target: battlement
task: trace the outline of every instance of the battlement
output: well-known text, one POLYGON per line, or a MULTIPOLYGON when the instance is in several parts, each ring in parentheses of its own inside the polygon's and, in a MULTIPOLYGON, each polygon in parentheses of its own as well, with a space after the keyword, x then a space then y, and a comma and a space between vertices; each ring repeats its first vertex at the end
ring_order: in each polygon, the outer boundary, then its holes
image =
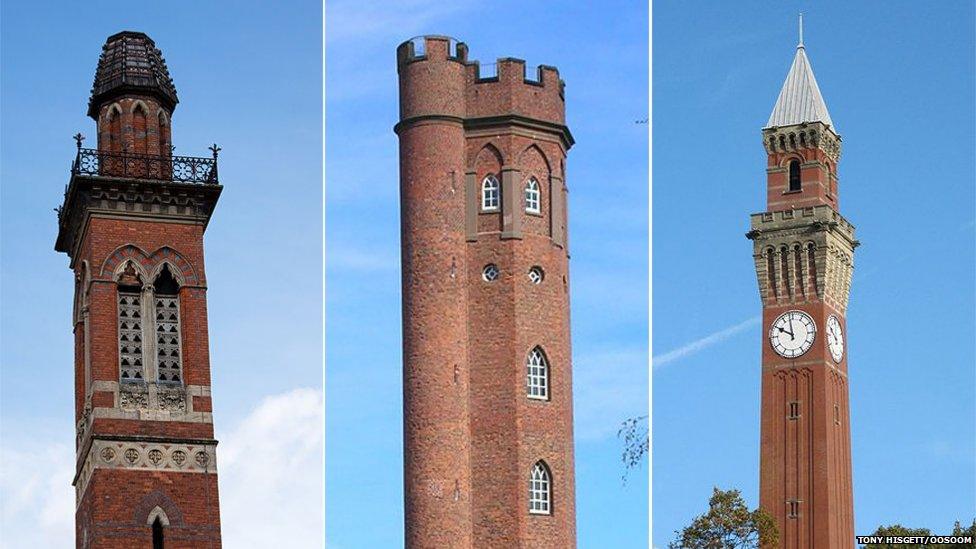
POLYGON ((754 240, 762 235, 782 231, 794 230, 801 226, 814 226, 835 229, 851 243, 852 247, 859 245, 855 237, 855 227, 839 213, 828 205, 809 207, 777 211, 756 213, 750 216, 751 224, 751 231, 747 233, 747 237, 754 240))
POLYGON ((511 57, 500 58, 491 64, 468 59, 468 48, 465 43, 449 36, 429 35, 413 38, 400 44, 397 49, 397 62, 402 84, 409 88, 406 92, 409 108, 401 111, 403 119, 418 106, 414 99, 430 94, 440 96, 442 105, 445 97, 454 98, 455 93, 463 94, 463 109, 456 105, 441 109, 447 111, 440 114, 457 116, 460 109, 464 118, 494 117, 513 114, 561 125, 565 124, 564 85, 555 66, 539 65, 529 71, 525 60, 511 57), (418 70, 420 66, 427 66, 424 71, 418 70))

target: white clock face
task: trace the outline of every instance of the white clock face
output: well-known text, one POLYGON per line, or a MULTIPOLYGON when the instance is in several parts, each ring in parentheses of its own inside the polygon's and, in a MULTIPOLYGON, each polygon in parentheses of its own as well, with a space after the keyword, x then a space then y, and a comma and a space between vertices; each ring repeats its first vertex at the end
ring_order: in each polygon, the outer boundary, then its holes
POLYGON ((816 331, 816 326, 812 318, 807 314, 798 310, 786 312, 777 318, 770 327, 769 337, 773 349, 780 355, 786 358, 795 358, 804 354, 810 349, 815 339, 816 331))
POLYGON ((835 315, 829 315, 826 325, 826 337, 828 346, 831 356, 836 363, 840 363, 843 357, 844 349, 844 339, 841 325, 838 319, 835 315))

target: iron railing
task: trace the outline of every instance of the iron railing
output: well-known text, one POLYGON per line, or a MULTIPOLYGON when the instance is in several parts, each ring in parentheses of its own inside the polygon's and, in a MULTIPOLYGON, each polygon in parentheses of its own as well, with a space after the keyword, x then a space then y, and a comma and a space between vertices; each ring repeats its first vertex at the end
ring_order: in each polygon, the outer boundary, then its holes
POLYGON ((214 157, 210 158, 179 156, 162 156, 142 154, 123 151, 108 151, 96 149, 78 148, 77 156, 72 166, 72 175, 116 177, 184 183, 218 185, 217 153, 220 149, 214 145, 211 149, 214 157))

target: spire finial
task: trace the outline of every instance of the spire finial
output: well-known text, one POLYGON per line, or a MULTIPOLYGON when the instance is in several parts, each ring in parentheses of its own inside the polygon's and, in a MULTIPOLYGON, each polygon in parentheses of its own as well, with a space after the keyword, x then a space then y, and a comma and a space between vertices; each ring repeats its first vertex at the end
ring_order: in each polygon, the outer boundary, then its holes
POLYGON ((803 41, 803 13, 799 11, 799 37, 798 48, 804 48, 803 41))

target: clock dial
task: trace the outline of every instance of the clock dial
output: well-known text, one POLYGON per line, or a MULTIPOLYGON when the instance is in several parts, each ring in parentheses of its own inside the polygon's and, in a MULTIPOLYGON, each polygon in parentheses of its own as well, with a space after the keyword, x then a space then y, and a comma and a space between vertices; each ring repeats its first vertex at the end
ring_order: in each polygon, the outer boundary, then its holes
POLYGON ((793 310, 783 314, 776 319, 770 328, 769 336, 772 347, 778 354, 786 358, 795 358, 807 352, 811 347, 815 339, 816 331, 816 325, 812 318, 803 311, 793 310))
POLYGON ((836 363, 840 363, 843 357, 844 351, 844 340, 842 328, 838 318, 834 315, 829 315, 826 325, 826 335, 828 347, 832 358, 836 363))

